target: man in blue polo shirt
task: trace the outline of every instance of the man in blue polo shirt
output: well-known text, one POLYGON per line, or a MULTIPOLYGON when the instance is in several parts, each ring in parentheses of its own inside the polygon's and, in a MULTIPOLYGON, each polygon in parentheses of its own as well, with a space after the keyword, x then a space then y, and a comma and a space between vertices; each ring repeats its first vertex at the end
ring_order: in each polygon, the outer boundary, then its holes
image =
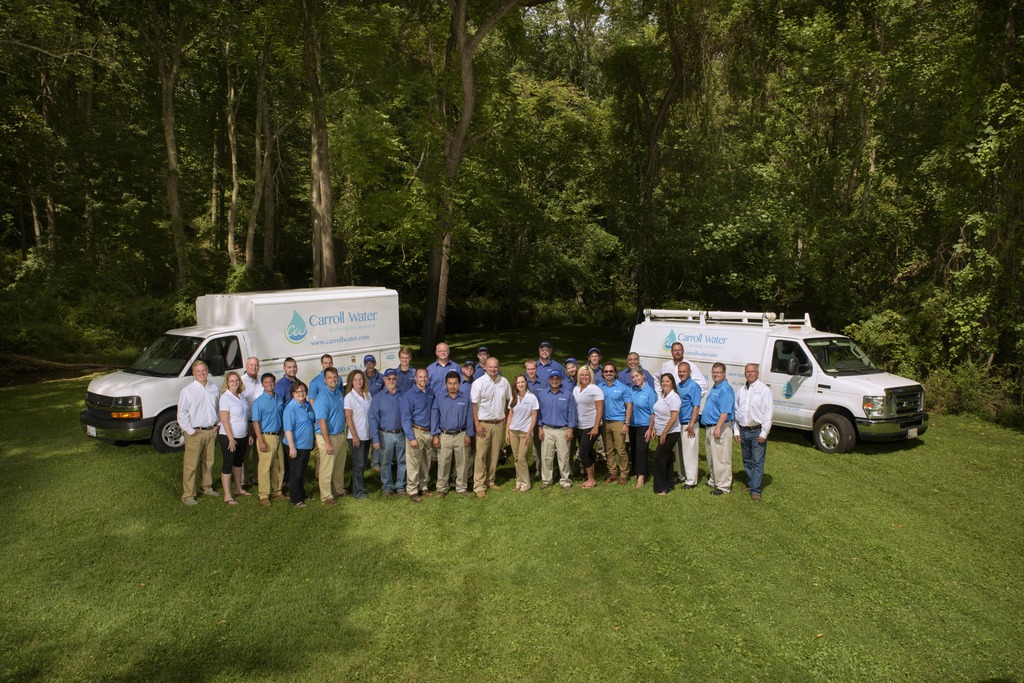
POLYGON ((412 351, 410 347, 402 346, 399 351, 399 367, 396 369, 397 373, 397 390, 403 392, 411 388, 415 382, 415 375, 416 369, 411 366, 412 356, 412 351))
POLYGON ((566 489, 571 487, 570 451, 569 447, 577 424, 576 402, 572 394, 562 389, 563 371, 557 368, 550 371, 548 382, 549 386, 537 396, 539 404, 538 419, 538 431, 542 444, 542 477, 541 490, 550 487, 553 477, 553 462, 557 452, 562 487, 566 489))
POLYGON ((324 374, 328 368, 333 367, 333 357, 329 354, 324 354, 320 360, 322 368, 321 373, 316 376, 309 382, 307 399, 315 406, 315 402, 319 392, 323 390, 325 386, 325 378, 324 374))
POLYGON ((436 360, 427 367, 428 377, 428 390, 435 394, 444 393, 446 389, 445 384, 445 377, 449 371, 459 371, 459 367, 455 362, 450 360, 450 348, 446 343, 442 342, 436 345, 435 350, 436 360))
POLYGON ((633 385, 631 374, 633 370, 638 369, 643 373, 646 384, 656 389, 661 383, 655 379, 651 373, 641 366, 638 353, 634 352, 630 352, 627 356, 627 367, 618 373, 618 380, 630 387, 633 385))
POLYGON ((298 366, 294 358, 289 357, 284 360, 283 365, 284 376, 275 384, 275 393, 282 401, 283 406, 286 406, 291 400, 293 386, 299 381, 297 377, 298 366))
POLYGON ((690 363, 683 361, 678 364, 677 373, 678 378, 677 391, 681 400, 678 418, 681 429, 680 439, 676 446, 676 462, 677 476, 683 479, 683 489, 694 489, 697 484, 699 452, 699 425, 697 421, 701 403, 701 388, 692 377, 690 363))
POLYGON ((320 390, 318 398, 314 405, 314 415, 316 419, 315 432, 318 462, 317 473, 321 500, 324 504, 332 506, 337 504, 336 497, 348 495, 344 482, 344 472, 347 456, 346 428, 343 393, 339 386, 339 375, 337 369, 330 367, 324 370, 324 388, 320 390))
POLYGON ((438 466, 436 487, 439 498, 444 498, 448 490, 452 461, 454 457, 456 473, 455 482, 457 492, 465 496, 472 495, 468 490, 468 458, 470 451, 471 437, 475 436, 470 391, 461 389, 462 383, 458 374, 451 371, 446 378, 446 393, 436 397, 433 404, 431 422, 431 433, 434 446, 438 453, 438 466))
POLYGON ((628 483, 629 471, 629 463, 625 440, 632 413, 632 399, 629 387, 617 379, 617 369, 614 363, 605 363, 601 370, 603 381, 596 383, 604 395, 604 410, 602 430, 602 437, 609 474, 604 483, 618 482, 619 486, 628 483))
POLYGON ((384 386, 382 374, 376 370, 376 359, 372 354, 368 354, 363 358, 364 366, 364 372, 367 382, 367 386, 371 394, 371 396, 383 390, 384 386))
POLYGON ((712 378, 714 385, 710 388, 701 416, 701 423, 705 428, 705 446, 709 475, 707 483, 713 495, 721 495, 730 492, 732 479, 732 424, 735 402, 734 390, 726 379, 726 366, 718 361, 712 367, 712 378))
POLYGON ((490 356, 489 349, 485 346, 478 347, 477 356, 477 361, 474 367, 473 380, 477 379, 484 376, 486 373, 484 367, 485 362, 490 356))
POLYGON ((431 450, 431 415, 433 407, 434 395, 428 388, 429 377, 426 370, 421 369, 416 372, 416 384, 412 389, 402 394, 400 406, 402 425, 406 442, 407 491, 412 502, 421 502, 421 496, 431 496, 429 489, 429 473, 431 450))
POLYGON ((402 393, 397 391, 397 371, 391 367, 383 372, 385 389, 371 398, 368 420, 373 449, 381 454, 381 469, 382 497, 388 497, 394 494, 406 495, 405 435, 402 428, 400 403, 402 393), (397 480, 392 480, 392 462, 397 462, 397 480))
POLYGON ((548 379, 552 371, 557 370, 561 372, 564 380, 565 374, 565 368, 557 361, 552 358, 553 351, 551 343, 547 341, 542 341, 539 346, 537 364, 537 374, 541 382, 544 389, 546 389, 548 384, 548 379))
POLYGON ((254 399, 252 408, 251 419, 256 440, 258 456, 258 490, 261 503, 264 507, 269 507, 271 494, 276 499, 286 499, 282 491, 283 465, 283 452, 281 448, 281 441, 283 434, 283 424, 282 420, 283 402, 275 393, 275 376, 271 373, 264 373, 261 378, 264 393, 254 399))

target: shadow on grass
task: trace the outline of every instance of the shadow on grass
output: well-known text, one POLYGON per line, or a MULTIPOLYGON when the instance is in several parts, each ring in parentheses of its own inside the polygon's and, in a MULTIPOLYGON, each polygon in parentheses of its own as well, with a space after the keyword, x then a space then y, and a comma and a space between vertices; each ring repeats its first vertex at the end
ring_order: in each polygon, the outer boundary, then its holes
MULTIPOLYGON (((360 529, 358 517, 371 510, 350 499, 332 510, 314 502, 304 511, 280 504, 264 510, 253 496, 232 509, 213 498, 204 498, 198 508, 185 508, 167 488, 180 486, 180 455, 165 455, 141 448, 119 449, 88 443, 74 463, 24 449, 3 455, 0 473, 20 479, 17 494, 3 502, 5 563, 0 573, 0 680, 204 680, 256 676, 295 677, 337 658, 339 671, 366 643, 374 627, 358 616, 389 600, 395 578, 423 573, 402 545, 360 529), (68 480, 67 468, 79 475, 68 480)), ((372 653, 367 652, 360 668, 373 670, 372 653)), ((387 507, 370 512, 381 517, 393 514, 387 507)))

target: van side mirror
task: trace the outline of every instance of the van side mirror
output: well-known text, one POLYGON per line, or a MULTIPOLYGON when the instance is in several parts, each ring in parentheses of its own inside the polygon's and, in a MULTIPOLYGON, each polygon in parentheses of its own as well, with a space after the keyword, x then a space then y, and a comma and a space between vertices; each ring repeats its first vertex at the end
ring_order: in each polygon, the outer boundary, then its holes
POLYGON ((214 376, 222 376, 225 372, 225 360, 223 356, 219 355, 214 355, 209 358, 207 362, 210 370, 210 374, 214 376))
POLYGON ((787 367, 787 375, 797 375, 799 372, 799 365, 798 360, 794 357, 788 358, 787 367))

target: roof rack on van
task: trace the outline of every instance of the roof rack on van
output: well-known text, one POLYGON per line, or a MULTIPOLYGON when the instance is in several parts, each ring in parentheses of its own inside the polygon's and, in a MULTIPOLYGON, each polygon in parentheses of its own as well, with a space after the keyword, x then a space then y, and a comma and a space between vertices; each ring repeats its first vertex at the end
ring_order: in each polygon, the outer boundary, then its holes
POLYGON ((801 325, 811 329, 810 313, 806 313, 802 319, 787 319, 782 315, 778 315, 773 312, 751 312, 684 310, 652 309, 645 309, 645 316, 648 321, 661 320, 696 322, 702 325, 720 323, 756 325, 767 328, 774 324, 781 325, 801 325))

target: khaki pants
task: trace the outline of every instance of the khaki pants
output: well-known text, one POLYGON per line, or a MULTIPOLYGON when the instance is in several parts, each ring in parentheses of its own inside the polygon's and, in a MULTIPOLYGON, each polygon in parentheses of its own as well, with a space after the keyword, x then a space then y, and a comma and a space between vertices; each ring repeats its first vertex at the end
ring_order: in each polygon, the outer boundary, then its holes
POLYGON ((554 458, 556 452, 561 476, 560 482, 562 486, 568 488, 571 484, 570 474, 569 445, 567 438, 568 429, 563 427, 544 427, 544 437, 542 443, 542 481, 546 484, 551 484, 553 477, 554 458))
POLYGON ((513 430, 509 430, 510 443, 515 465, 517 486, 525 491, 531 489, 531 480, 528 461, 528 454, 532 440, 524 432, 513 430))
POLYGON ((722 427, 720 436, 717 440, 713 434, 716 425, 705 426, 705 437, 706 455, 709 474, 708 483, 713 487, 726 492, 731 491, 732 473, 732 458, 733 434, 731 421, 726 421, 722 427))
POLYGON ((623 429, 625 423, 621 421, 605 421, 602 426, 602 437, 608 469, 610 476, 617 476, 621 478, 628 477, 629 473, 629 461, 623 429))
POLYGON ((413 433, 417 442, 417 446, 413 447, 410 441, 406 440, 406 490, 409 495, 418 495, 421 491, 425 492, 429 490, 429 472, 432 450, 430 432, 414 426, 413 433))
POLYGON ((464 432, 460 434, 440 434, 440 446, 437 451, 438 463, 436 490, 445 493, 448 489, 452 463, 454 457, 456 473, 456 491, 463 492, 468 489, 468 448, 465 443, 466 437, 464 432))
POLYGON ((696 484, 698 473, 699 449, 699 426, 694 422, 694 435, 691 439, 686 432, 688 424, 682 426, 679 440, 675 447, 676 469, 679 476, 684 478, 684 483, 691 486, 696 484))
POLYGON ((212 471, 215 455, 215 445, 218 433, 216 429, 209 429, 205 430, 197 430, 191 435, 185 434, 184 439, 183 474, 182 485, 183 489, 182 500, 187 500, 196 496, 196 472, 202 460, 201 483, 201 489, 204 494, 212 490, 212 471))
POLYGON ((281 437, 277 435, 263 435, 268 448, 266 452, 259 450, 258 445, 254 449, 258 454, 258 490, 260 499, 269 499, 271 495, 281 494, 282 488, 283 462, 283 453, 281 447, 281 437))
POLYGON ((493 423, 481 422, 481 430, 477 433, 476 442, 477 451, 474 468, 474 490, 478 492, 487 490, 489 486, 494 484, 496 468, 504 436, 504 427, 502 422, 493 423))
POLYGON ((316 434, 316 440, 318 455, 317 477, 321 500, 325 501, 344 491, 344 473, 347 457, 347 441, 344 434, 334 434, 326 438, 321 434, 316 434), (327 438, 331 440, 334 450, 334 454, 329 454, 326 449, 327 438))

